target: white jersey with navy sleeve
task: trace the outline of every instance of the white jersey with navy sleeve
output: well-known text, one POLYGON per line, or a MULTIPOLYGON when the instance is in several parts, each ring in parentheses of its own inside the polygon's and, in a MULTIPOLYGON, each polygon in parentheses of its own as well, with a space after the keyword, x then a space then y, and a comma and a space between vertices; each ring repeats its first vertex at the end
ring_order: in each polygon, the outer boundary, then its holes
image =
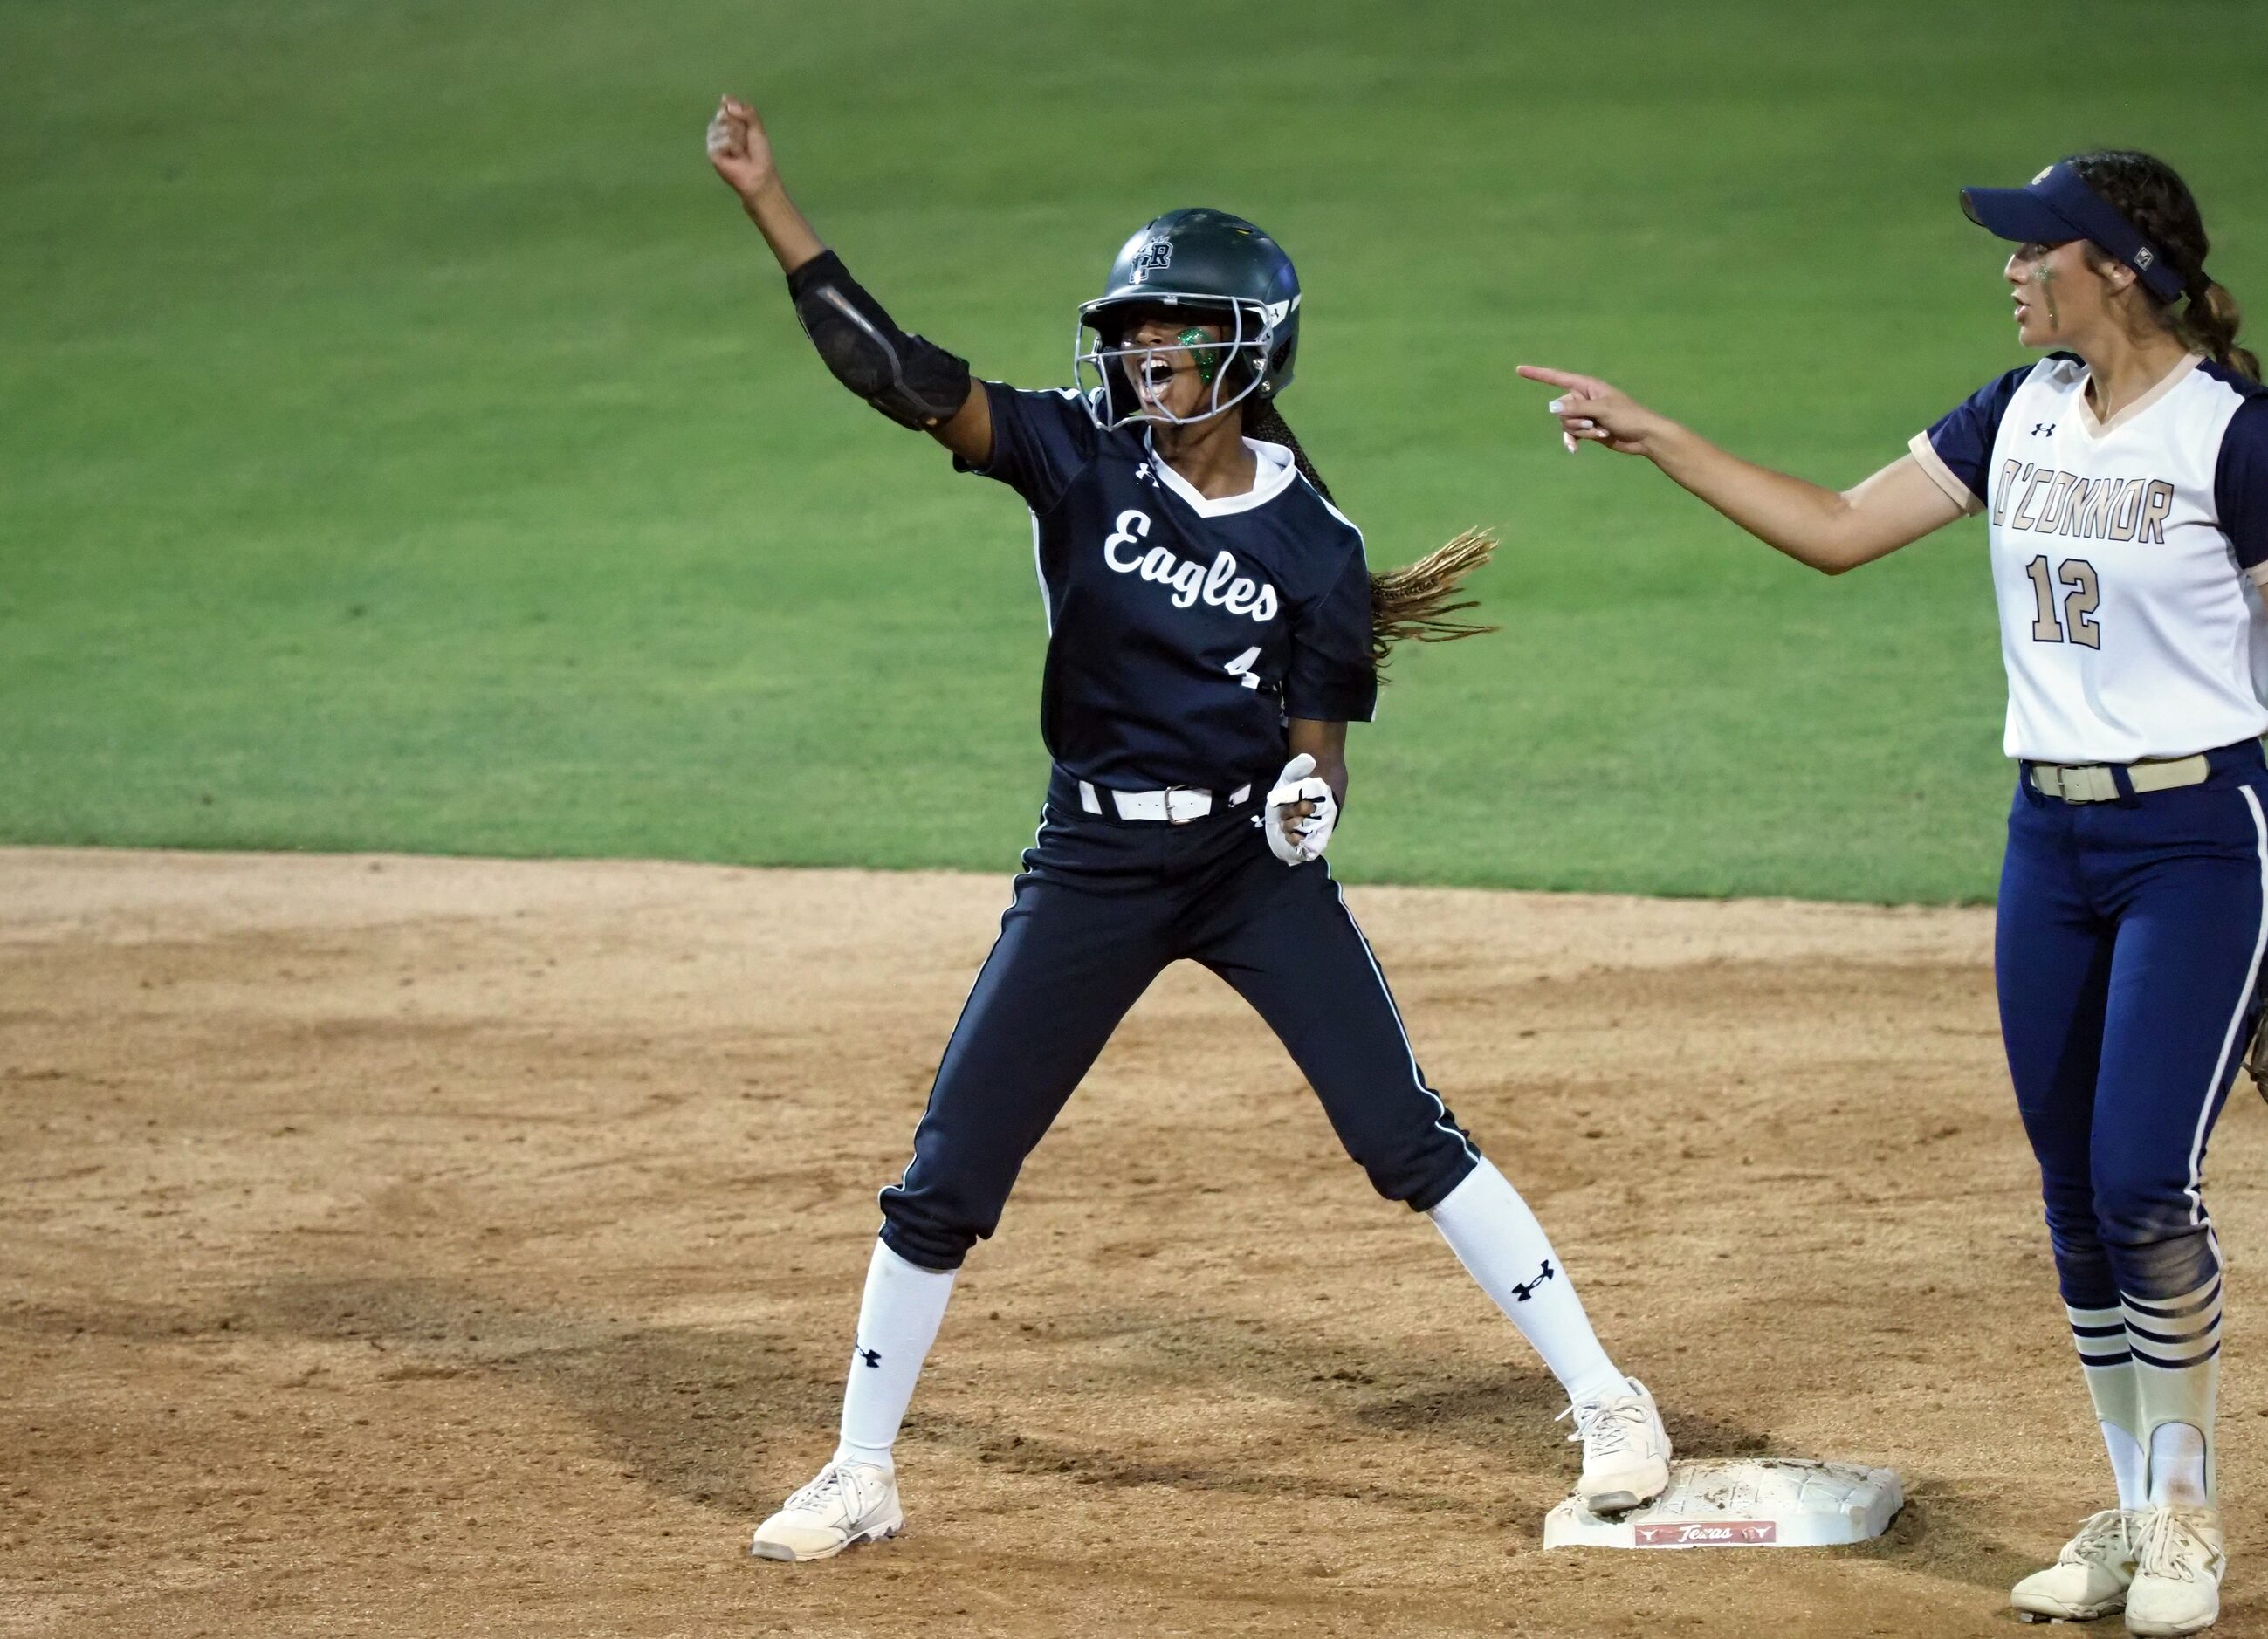
POLYGON ((2268 561, 2268 393, 2245 378, 2191 356, 2143 398, 2102 423, 2086 400, 2088 370, 2078 358, 2061 353, 1997 379, 1912 441, 1911 453, 1943 491, 1970 512, 1989 510, 1991 555, 2009 693, 2004 750, 2012 758, 2061 764, 2122 763, 2176 757, 2257 738, 2268 728, 2268 624, 2256 575, 2268 561))

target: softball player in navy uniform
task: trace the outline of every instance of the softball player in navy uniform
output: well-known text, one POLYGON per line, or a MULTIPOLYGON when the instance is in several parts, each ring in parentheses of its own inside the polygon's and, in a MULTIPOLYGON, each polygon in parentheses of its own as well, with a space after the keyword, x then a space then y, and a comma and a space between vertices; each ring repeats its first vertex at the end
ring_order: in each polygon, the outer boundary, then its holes
POLYGON ((1136 999, 1170 961, 1198 960, 1233 986, 1278 1033, 1380 1194, 1425 1211, 1566 1388, 1584 1457, 1580 1492, 1598 1511, 1626 1511, 1667 1484, 1668 1444, 1650 1394, 1610 1363, 1533 1213, 1474 1146, 1422 1076, 1379 966, 1321 860, 1345 794, 1344 725, 1372 717, 1378 660, 1395 638, 1461 636, 1447 600, 1477 554, 1469 542, 1374 581, 1357 529, 1333 506, 1272 405, 1295 365, 1300 290, 1290 260, 1252 224, 1213 210, 1177 210, 1146 225, 1120 251, 1103 298, 1081 308, 1080 391, 1021 392, 971 379, 964 362, 899 327, 815 237, 780 187, 755 110, 727 99, 710 129, 710 155, 777 254, 809 336, 837 378, 894 420, 930 432, 968 470, 1012 486, 1029 505, 1049 626, 1042 724, 1055 765, 1040 831, 943 1059, 902 1179, 881 1193, 883 1223, 865 1283, 835 1457, 754 1534, 755 1554, 780 1560, 821 1559, 902 1528, 891 1449, 960 1265, 976 1241, 992 1234, 1020 1167, 1136 999))
POLYGON ((2004 1039, 2022 1119, 2038 1161, 2062 1296, 2114 1474, 2117 1506, 2089 1518, 2054 1566, 2017 1584, 2012 1600, 2027 1617, 2088 1619, 2122 1609, 2136 1634, 2191 1634, 2215 1621, 2223 1556, 2213 1459, 2221 1261, 2199 1188, 2207 1139, 2256 1023, 2268 877, 2268 782, 2258 738, 2268 725, 2268 638, 2260 586, 2268 577, 2268 406, 2254 357, 2236 346, 2236 305, 2204 270, 2208 239, 2191 192, 2164 163, 2140 153, 2101 151, 2058 162, 2022 188, 1968 189, 1962 199, 1971 218, 2017 247, 2005 267, 2022 345, 2058 351, 1993 380, 1911 442, 1910 454, 1843 495, 1734 459, 1595 379, 1525 367, 1522 373, 1564 390, 1552 405, 1571 452, 1587 440, 1650 458, 1670 477, 1773 547, 1830 574, 1879 558, 1968 513, 1986 512, 2009 694, 2005 750, 2020 763, 1998 908, 1996 974, 2004 1039))

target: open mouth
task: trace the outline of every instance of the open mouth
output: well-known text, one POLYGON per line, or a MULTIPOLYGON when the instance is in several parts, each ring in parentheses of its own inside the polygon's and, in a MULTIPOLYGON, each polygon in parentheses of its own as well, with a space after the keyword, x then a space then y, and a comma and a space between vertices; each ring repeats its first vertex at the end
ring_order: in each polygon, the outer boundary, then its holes
POLYGON ((1138 371, 1137 379, 1140 389, 1145 396, 1154 399, 1162 397, 1174 373, 1171 362, 1162 356, 1154 353, 1145 356, 1138 371))

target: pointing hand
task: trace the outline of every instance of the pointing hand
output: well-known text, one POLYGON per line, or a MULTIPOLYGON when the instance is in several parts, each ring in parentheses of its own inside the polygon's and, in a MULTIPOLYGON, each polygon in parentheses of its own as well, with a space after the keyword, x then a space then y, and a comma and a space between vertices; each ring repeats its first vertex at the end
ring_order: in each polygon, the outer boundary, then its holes
POLYGON ((1563 443, 1570 454, 1577 452, 1582 442, 1594 442, 1619 453, 1644 455, 1651 452, 1649 439, 1664 424, 1653 412, 1601 379, 1545 367, 1521 364, 1517 371, 1521 377, 1560 389, 1560 394, 1546 407, 1559 421, 1563 443))

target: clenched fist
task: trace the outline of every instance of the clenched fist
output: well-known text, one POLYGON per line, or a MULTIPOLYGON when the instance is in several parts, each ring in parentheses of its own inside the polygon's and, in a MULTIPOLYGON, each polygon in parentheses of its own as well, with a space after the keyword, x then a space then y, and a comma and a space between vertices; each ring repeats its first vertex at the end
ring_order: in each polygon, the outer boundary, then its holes
POLYGON ((707 129, 707 156, 720 177, 745 201, 749 202, 775 185, 777 180, 770 139, 755 108, 736 98, 725 96, 707 129))

